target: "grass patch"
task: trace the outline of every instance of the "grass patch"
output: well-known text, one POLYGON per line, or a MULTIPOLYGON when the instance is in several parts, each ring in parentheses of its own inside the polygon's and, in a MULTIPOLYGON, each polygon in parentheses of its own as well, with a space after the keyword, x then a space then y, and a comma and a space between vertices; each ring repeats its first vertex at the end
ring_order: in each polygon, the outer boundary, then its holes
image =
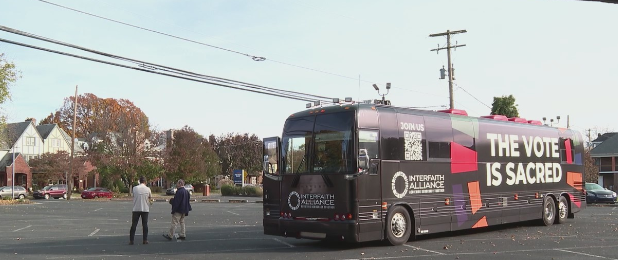
POLYGON ((12 200, 8 199, 2 199, 4 200, 0 200, 0 205, 10 205, 27 204, 31 204, 32 202, 31 200, 27 199, 16 199, 12 200))

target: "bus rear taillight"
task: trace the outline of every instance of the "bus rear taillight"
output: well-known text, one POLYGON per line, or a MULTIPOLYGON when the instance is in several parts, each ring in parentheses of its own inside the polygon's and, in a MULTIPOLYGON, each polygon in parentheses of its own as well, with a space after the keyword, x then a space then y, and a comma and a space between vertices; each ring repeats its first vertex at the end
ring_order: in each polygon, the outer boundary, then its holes
POLYGON ((342 220, 340 221, 351 220, 353 216, 351 213, 350 213, 346 214, 337 214, 334 216, 334 220, 337 221, 342 220))

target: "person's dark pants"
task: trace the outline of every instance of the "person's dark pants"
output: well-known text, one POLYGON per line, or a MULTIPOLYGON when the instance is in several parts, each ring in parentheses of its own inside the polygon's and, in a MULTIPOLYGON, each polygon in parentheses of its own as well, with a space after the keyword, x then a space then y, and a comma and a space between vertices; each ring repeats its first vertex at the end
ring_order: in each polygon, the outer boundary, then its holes
POLYGON ((148 231, 148 216, 149 212, 132 212, 132 225, 130 231, 130 241, 133 242, 134 240, 137 224, 141 216, 142 223, 143 235, 143 241, 147 241, 148 231))

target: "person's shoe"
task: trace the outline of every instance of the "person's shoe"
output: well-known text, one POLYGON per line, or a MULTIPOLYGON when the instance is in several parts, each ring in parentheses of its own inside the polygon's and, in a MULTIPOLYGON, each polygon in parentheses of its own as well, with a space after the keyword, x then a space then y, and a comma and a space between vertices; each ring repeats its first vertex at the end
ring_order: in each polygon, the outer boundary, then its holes
POLYGON ((172 239, 171 235, 170 237, 169 234, 163 234, 163 237, 169 240, 173 240, 172 239))
POLYGON ((187 237, 183 237, 179 236, 178 239, 181 240, 185 240, 186 238, 187 237))
POLYGON ((145 241, 144 239, 143 244, 149 244, 149 243, 146 239, 145 241))
POLYGON ((134 245, 134 243, 135 242, 131 241, 127 244, 130 245, 134 245))

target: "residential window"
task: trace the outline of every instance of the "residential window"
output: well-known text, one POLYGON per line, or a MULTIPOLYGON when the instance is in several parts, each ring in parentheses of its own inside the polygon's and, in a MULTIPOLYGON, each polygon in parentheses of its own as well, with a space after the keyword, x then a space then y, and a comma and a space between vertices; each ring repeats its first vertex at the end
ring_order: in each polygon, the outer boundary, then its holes
POLYGON ((52 147, 60 147, 60 139, 54 138, 56 139, 51 139, 52 147))
POLYGON ((36 138, 34 137, 26 137, 26 145, 29 146, 35 146, 36 144, 36 138))

